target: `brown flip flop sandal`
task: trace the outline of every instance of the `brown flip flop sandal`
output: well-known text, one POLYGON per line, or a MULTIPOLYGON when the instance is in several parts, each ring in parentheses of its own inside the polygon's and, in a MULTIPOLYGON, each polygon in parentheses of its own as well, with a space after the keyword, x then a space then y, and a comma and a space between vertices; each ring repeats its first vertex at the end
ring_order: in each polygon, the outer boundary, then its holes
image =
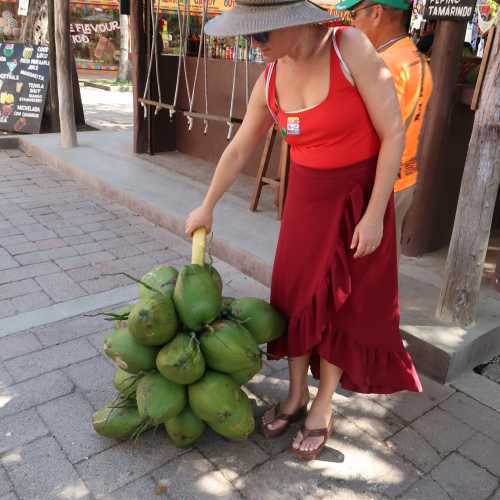
POLYGON ((317 459, 321 453, 322 450, 326 444, 333 431, 334 418, 334 414, 332 413, 329 424, 327 428, 315 429, 309 429, 304 425, 301 430, 302 434, 302 442, 309 437, 323 437, 323 441, 315 448, 311 450, 307 451, 296 449, 290 446, 290 451, 298 458, 305 461, 309 461, 317 459))
POLYGON ((279 436, 284 433, 291 423, 295 422, 303 418, 307 415, 307 404, 299 408, 295 413, 291 414, 284 413, 280 411, 280 405, 279 403, 272 407, 274 415, 272 420, 265 425, 261 418, 260 427, 260 431, 267 439, 271 439, 279 436), (283 426, 279 427, 276 429, 269 429, 267 426, 278 420, 282 420, 286 422, 283 426))

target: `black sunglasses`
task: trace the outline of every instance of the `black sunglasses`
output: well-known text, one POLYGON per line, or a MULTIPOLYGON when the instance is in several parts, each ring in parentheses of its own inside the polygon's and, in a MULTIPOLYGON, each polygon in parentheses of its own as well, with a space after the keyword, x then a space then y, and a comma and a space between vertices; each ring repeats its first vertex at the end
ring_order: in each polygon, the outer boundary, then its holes
POLYGON ((260 33, 256 33, 249 35, 245 35, 244 37, 250 45, 252 41, 252 39, 256 41, 256 42, 260 44, 264 44, 268 43, 269 39, 270 32, 258 32, 260 33))

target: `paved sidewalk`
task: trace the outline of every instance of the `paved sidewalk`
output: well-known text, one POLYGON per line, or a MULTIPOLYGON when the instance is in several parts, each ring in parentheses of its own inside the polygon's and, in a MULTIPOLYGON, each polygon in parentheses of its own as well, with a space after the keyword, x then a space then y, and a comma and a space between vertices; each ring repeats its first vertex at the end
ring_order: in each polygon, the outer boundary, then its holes
MULTIPOLYGON (((321 459, 305 465, 286 452, 297 426, 276 440, 266 441, 257 433, 244 443, 227 442, 209 431, 193 449, 179 450, 172 446, 161 428, 142 437, 137 444, 106 439, 94 434, 90 424, 91 414, 112 397, 113 366, 101 353, 103 336, 110 326, 104 319, 81 316, 103 307, 111 308, 134 299, 137 287, 119 273, 124 270, 138 276, 158 263, 180 266, 189 259, 190 245, 117 204, 106 201, 66 177, 18 151, 0 151, 0 375, 0 500, 78 500, 87 499, 146 500, 158 498, 185 499, 315 499, 354 500, 398 498, 406 500, 500 500, 500 384, 471 372, 445 387, 423 377, 424 393, 387 396, 361 396, 341 392, 332 399, 338 415, 335 433, 321 459), (169 481, 169 495, 156 496, 154 492, 160 479, 169 481)), ((284 362, 266 363, 263 371, 246 387, 258 416, 266 405, 283 399, 288 389, 284 362)), ((227 295, 268 297, 268 289, 223 262, 217 262, 227 295)))

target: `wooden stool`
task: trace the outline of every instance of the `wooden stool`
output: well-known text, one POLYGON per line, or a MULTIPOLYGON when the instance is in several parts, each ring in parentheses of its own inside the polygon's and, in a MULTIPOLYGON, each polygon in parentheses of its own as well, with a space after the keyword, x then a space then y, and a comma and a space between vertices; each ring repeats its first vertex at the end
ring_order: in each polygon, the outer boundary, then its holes
POLYGON ((277 213, 277 219, 281 220, 285 201, 290 161, 290 149, 286 141, 281 140, 281 144, 279 164, 279 177, 275 178, 267 177, 267 172, 269 167, 271 156, 277 134, 277 130, 275 126, 272 126, 267 135, 256 179, 256 187, 250 207, 250 211, 256 211, 260 198, 263 186, 270 185, 276 189, 276 196, 275 203, 278 208, 277 213))

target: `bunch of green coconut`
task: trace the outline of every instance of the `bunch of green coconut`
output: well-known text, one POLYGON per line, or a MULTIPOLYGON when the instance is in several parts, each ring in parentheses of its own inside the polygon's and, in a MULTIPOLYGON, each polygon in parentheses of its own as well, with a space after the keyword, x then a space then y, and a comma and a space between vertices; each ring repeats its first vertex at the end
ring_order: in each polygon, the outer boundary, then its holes
POLYGON ((115 314, 108 314, 108 319, 113 319, 116 328, 105 337, 104 352, 118 366, 113 383, 119 394, 104 407, 94 414, 92 421, 96 433, 113 438, 137 438, 148 429, 163 425, 172 441, 178 447, 189 447, 201 436, 207 426, 225 438, 233 440, 244 440, 253 432, 255 424, 250 400, 241 387, 262 369, 262 352, 259 345, 280 337, 286 330, 285 320, 268 302, 255 298, 231 298, 222 296, 222 280, 215 268, 205 263, 205 231, 199 229, 193 236, 192 264, 184 266, 179 272, 172 267, 158 266, 139 279, 139 299, 137 303, 126 307, 115 314))

